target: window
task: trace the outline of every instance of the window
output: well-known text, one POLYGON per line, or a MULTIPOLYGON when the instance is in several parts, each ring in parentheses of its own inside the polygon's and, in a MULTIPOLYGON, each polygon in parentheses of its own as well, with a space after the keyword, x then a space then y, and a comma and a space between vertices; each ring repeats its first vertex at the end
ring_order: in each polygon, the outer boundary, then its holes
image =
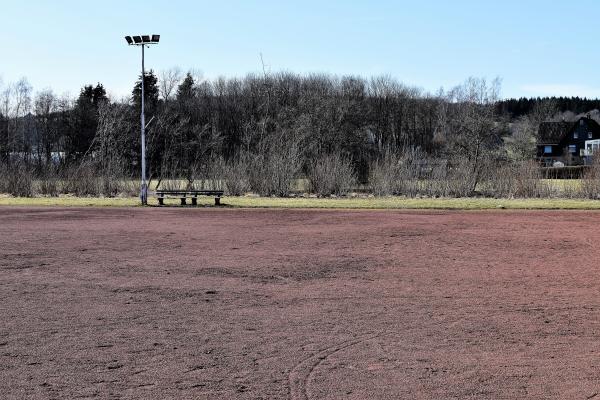
POLYGON ((578 132, 574 132, 573 137, 574 139, 578 139, 578 132))
POLYGON ((552 152, 552 146, 547 145, 545 146, 544 147, 544 153, 547 154, 551 154, 552 152))
POLYGON ((580 122, 580 126, 584 126, 584 122, 585 123, 583 119, 581 119, 580 122))
POLYGON ((587 139, 591 139, 593 136, 592 132, 588 132, 587 137, 589 138, 587 139))
POLYGON ((575 145, 569 145, 568 148, 569 153, 575 154, 577 151, 577 146, 575 145))

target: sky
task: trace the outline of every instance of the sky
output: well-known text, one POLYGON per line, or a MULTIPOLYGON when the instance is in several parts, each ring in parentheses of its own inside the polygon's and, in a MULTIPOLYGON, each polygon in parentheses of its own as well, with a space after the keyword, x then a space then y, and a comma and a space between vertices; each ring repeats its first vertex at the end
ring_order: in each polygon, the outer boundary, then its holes
POLYGON ((25 76, 37 92, 50 87, 58 94, 69 93, 75 96, 83 85, 101 82, 113 97, 128 96, 141 67, 140 48, 127 46, 124 35, 161 34, 161 43, 146 50, 146 67, 159 71, 178 66, 184 70, 192 69, 208 80, 218 76, 239 77, 262 71, 261 55, 269 72, 326 73, 367 77, 387 75, 407 84, 435 93, 440 87, 448 89, 471 77, 502 78, 502 97, 567 96, 600 97, 600 45, 594 17, 600 14, 600 1, 578 0, 555 2, 534 0, 372 1, 305 0, 301 1, 254 1, 112 0, 96 1, 0 0, 0 80, 7 84, 25 76))

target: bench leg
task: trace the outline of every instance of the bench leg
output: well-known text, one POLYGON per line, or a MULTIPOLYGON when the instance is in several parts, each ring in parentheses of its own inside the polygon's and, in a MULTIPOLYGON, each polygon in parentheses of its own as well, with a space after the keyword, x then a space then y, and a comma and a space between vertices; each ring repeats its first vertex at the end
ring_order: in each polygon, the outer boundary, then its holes
POLYGON ((181 201, 181 205, 186 205, 186 198, 184 197, 180 199, 181 201))
POLYGON ((215 197, 215 206, 219 206, 220 204, 220 197, 215 197))
POLYGON ((159 197, 158 200, 158 202, 160 206, 164 205, 164 202, 162 197, 159 197))
POLYGON ((197 204, 197 199, 196 197, 192 197, 191 199, 192 203, 192 205, 196 206, 197 204))

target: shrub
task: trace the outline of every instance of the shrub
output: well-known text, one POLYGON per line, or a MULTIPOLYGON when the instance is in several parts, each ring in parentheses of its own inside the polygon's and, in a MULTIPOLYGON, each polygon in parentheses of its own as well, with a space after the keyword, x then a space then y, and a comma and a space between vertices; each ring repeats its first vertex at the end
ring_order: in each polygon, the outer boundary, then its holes
POLYGON ((123 177, 121 170, 118 166, 111 166, 102 170, 101 170, 98 177, 99 193, 104 196, 109 197, 113 197, 125 191, 125 185, 123 177))
MULTIPOLYGON (((499 166, 496 164, 491 165, 487 176, 486 187, 486 194, 497 197, 507 198, 512 197, 531 198, 552 197, 558 194, 552 183, 543 179, 539 166, 535 161, 527 161, 510 163, 499 166)), ((576 196, 578 194, 565 188, 562 194, 568 197, 576 196)))
POLYGON ((225 182, 226 188, 229 195, 238 196, 247 192, 250 188, 248 177, 248 157, 244 152, 242 154, 226 163, 222 171, 222 178, 225 182))
POLYGON ((582 196, 587 198, 594 199, 600 199, 600 159, 596 160, 596 158, 594 158, 593 164, 585 173, 582 179, 581 178, 580 192, 582 196))
POLYGON ((450 189, 448 182, 449 173, 448 172, 448 164, 447 160, 436 160, 428 159, 428 165, 427 172, 421 188, 421 193, 427 196, 434 197, 445 197, 449 195, 450 189))
POLYGON ((375 161, 370 165, 369 172, 369 187, 372 193, 377 196, 382 196, 398 194, 400 190, 399 179, 400 181, 400 158, 394 153, 390 152, 386 152, 382 158, 375 161))
POLYGON ((356 178, 353 171, 351 161, 338 154, 332 154, 330 155, 323 155, 317 158, 309 165, 308 172, 308 176, 312 191, 317 194, 322 196, 333 195, 346 195, 356 182, 356 178))
MULTIPOLYGON (((455 157, 449 160, 446 178, 446 184, 445 195, 455 197, 468 197, 472 195, 474 191, 474 186, 478 179, 473 172, 473 167, 469 160, 463 157, 455 157)), ((476 171, 476 173, 480 173, 480 171, 476 171)))
POLYGON ((226 166, 223 158, 219 157, 210 161, 207 166, 206 173, 203 177, 202 182, 202 188, 210 190, 224 190, 223 175, 226 169, 226 166))
POLYGON ((249 157, 248 178, 251 189, 257 193, 264 196, 275 196, 286 197, 291 193, 292 186, 301 166, 301 156, 298 146, 294 145, 284 145, 280 144, 271 147, 266 154, 254 154, 249 157))
POLYGON ((37 181, 37 193, 48 196, 58 196, 60 192, 60 182, 58 170, 55 167, 51 166, 39 174, 37 181))
POLYGON ((8 167, 6 164, 0 163, 0 193, 8 193, 8 186, 7 182, 9 173, 8 167))
POLYGON ((444 179, 447 179, 446 163, 435 162, 427 157, 420 149, 410 149, 400 154, 388 152, 380 159, 370 165, 369 186, 373 193, 378 196, 389 195, 404 195, 410 197, 421 195, 437 196, 447 192, 444 179))
POLYGON ((516 179, 517 169, 513 163, 506 163, 494 169, 489 169, 486 175, 486 180, 484 186, 484 194, 494 197, 501 198, 507 198, 514 197, 516 186, 516 179))
POLYGON ((89 162, 85 162, 78 167, 72 167, 69 169, 65 170, 63 182, 64 182, 62 190, 63 193, 69 193, 78 196, 98 196, 101 191, 98 178, 93 164, 89 162))
POLYGON ((16 197, 32 197, 34 194, 34 186, 33 171, 25 163, 19 162, 15 164, 4 168, 6 175, 3 180, 2 191, 10 194, 16 197))

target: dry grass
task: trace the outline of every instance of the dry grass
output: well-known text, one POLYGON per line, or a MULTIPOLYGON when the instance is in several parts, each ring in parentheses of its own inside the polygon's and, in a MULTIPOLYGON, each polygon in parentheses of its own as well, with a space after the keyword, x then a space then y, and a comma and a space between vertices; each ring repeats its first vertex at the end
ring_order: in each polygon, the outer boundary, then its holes
MULTIPOLYGON (((591 210, 600 209, 600 200, 574 199, 555 198, 551 199, 502 199, 480 198, 416 198, 394 197, 344 198, 285 198, 263 197, 235 197, 225 196, 222 200, 222 204, 227 207, 244 208, 302 208, 345 209, 446 209, 469 210, 500 209, 574 209, 591 210)), ((71 196, 27 198, 4 196, 0 198, 0 206, 65 206, 69 207, 88 206, 104 207, 109 206, 139 206, 139 199, 134 197, 99 198, 75 197, 71 196)), ((215 204, 212 197, 199 198, 199 205, 209 206, 215 204)), ((167 205, 175 206, 179 204, 179 199, 171 199, 166 201, 167 205)), ((150 204, 157 204, 156 198, 150 197, 150 204)))

